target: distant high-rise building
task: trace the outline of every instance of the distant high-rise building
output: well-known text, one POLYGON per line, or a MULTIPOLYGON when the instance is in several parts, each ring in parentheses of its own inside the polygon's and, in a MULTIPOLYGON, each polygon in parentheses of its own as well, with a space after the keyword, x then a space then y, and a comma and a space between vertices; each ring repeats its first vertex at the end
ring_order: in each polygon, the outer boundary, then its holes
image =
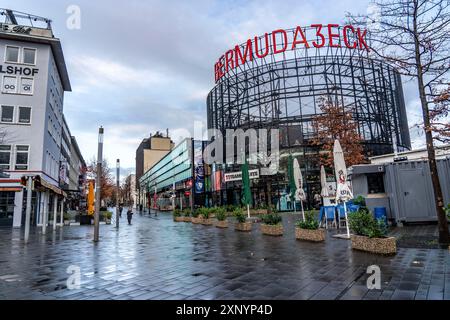
POLYGON ((139 190, 139 183, 137 183, 144 173, 149 169, 173 149, 174 145, 173 141, 170 138, 167 132, 165 137, 161 132, 157 132, 153 135, 151 134, 149 138, 143 139, 136 151, 136 176, 137 204, 143 204, 143 193, 145 193, 145 190, 139 190))

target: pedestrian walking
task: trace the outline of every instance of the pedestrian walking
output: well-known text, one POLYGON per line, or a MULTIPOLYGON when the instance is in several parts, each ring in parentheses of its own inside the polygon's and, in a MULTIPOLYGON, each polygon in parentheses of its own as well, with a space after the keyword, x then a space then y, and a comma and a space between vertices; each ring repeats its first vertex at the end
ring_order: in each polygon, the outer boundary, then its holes
POLYGON ((133 214, 132 209, 133 208, 129 207, 127 212, 127 216, 128 224, 131 225, 132 216, 133 214))
POLYGON ((122 205, 119 205, 119 209, 118 207, 119 213, 119 217, 121 218, 122 217, 122 213, 123 209, 122 205))

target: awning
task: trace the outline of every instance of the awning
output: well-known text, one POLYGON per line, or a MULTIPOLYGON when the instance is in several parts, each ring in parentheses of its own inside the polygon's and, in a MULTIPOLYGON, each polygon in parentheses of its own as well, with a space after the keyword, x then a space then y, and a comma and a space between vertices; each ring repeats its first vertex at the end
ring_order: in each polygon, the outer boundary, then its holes
POLYGON ((67 194, 61 189, 42 179, 41 178, 40 176, 36 176, 35 179, 34 184, 35 182, 35 188, 37 188, 38 190, 39 187, 48 189, 59 195, 62 195, 63 197, 67 197, 67 194))
POLYGON ((21 187, 0 187, 0 192, 20 192, 24 189, 21 187))

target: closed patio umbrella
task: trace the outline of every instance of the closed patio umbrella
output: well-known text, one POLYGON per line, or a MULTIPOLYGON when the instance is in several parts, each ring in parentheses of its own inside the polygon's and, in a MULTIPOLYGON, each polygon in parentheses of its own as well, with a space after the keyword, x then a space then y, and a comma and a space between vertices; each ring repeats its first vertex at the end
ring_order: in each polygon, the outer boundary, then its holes
POLYGON ((333 150, 334 163, 336 179, 336 202, 342 201, 344 205, 345 218, 346 220, 347 238, 350 238, 349 226, 348 222, 347 211, 345 202, 353 198, 353 195, 347 183, 347 171, 344 156, 339 140, 335 139, 333 150))
POLYGON ((326 175, 324 166, 322 164, 320 172, 321 186, 321 196, 324 197, 328 197, 329 195, 326 180, 326 175))
POLYGON ((250 187, 250 182, 248 166, 247 160, 245 157, 245 161, 242 167, 242 202, 247 206, 248 218, 250 218, 250 212, 249 207, 252 202, 251 192, 250 187))
POLYGON ((295 200, 296 202, 296 197, 297 184, 296 180, 294 176, 294 170, 293 159, 292 155, 289 155, 288 160, 288 177, 290 193, 289 195, 291 200, 294 201, 294 213, 296 210, 296 205, 295 200))
POLYGON ((295 196, 295 200, 300 201, 301 205, 302 215, 303 220, 305 220, 303 204, 303 202, 306 198, 303 188, 303 180, 301 170, 298 162, 296 158, 295 158, 293 162, 293 172, 295 181, 296 189, 295 196))

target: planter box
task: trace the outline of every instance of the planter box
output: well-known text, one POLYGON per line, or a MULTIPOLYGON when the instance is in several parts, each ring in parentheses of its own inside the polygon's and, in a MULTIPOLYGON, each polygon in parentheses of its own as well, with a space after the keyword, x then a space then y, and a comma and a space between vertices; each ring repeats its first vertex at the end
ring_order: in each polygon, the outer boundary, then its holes
POLYGON ((200 217, 191 217, 191 222, 194 224, 201 224, 203 219, 200 217))
POLYGON ((246 232, 251 231, 252 227, 252 223, 251 222, 247 222, 241 223, 237 222, 236 224, 235 222, 235 230, 242 231, 246 232))
POLYGON ((226 220, 222 221, 217 221, 215 222, 215 226, 219 228, 228 228, 228 221, 226 220))
POLYGON ((206 225, 212 225, 213 223, 213 219, 211 218, 207 218, 209 219, 202 218, 202 220, 201 224, 206 225))
POLYGON ((296 227, 295 230, 295 235, 296 239, 300 240, 304 240, 316 242, 320 242, 325 240, 325 230, 323 229, 312 230, 308 229, 304 229, 296 227))
POLYGON ((64 224, 65 226, 69 226, 70 225, 70 221, 68 220, 64 220, 64 224))
POLYGON ((184 217, 178 216, 179 217, 174 217, 174 221, 177 222, 184 222, 184 217))
POLYGON ((283 234, 283 225, 281 224, 273 225, 261 224, 261 232, 264 234, 274 236, 282 236, 283 234))
POLYGON ((374 253, 386 255, 391 255, 396 254, 396 240, 394 237, 378 238, 371 238, 364 236, 355 235, 351 235, 351 241, 352 249, 364 251, 374 253))
POLYGON ((106 219, 106 224, 111 224, 111 219, 106 219))
POLYGON ((190 216, 188 217, 183 217, 183 221, 186 222, 191 222, 191 217, 190 216))

